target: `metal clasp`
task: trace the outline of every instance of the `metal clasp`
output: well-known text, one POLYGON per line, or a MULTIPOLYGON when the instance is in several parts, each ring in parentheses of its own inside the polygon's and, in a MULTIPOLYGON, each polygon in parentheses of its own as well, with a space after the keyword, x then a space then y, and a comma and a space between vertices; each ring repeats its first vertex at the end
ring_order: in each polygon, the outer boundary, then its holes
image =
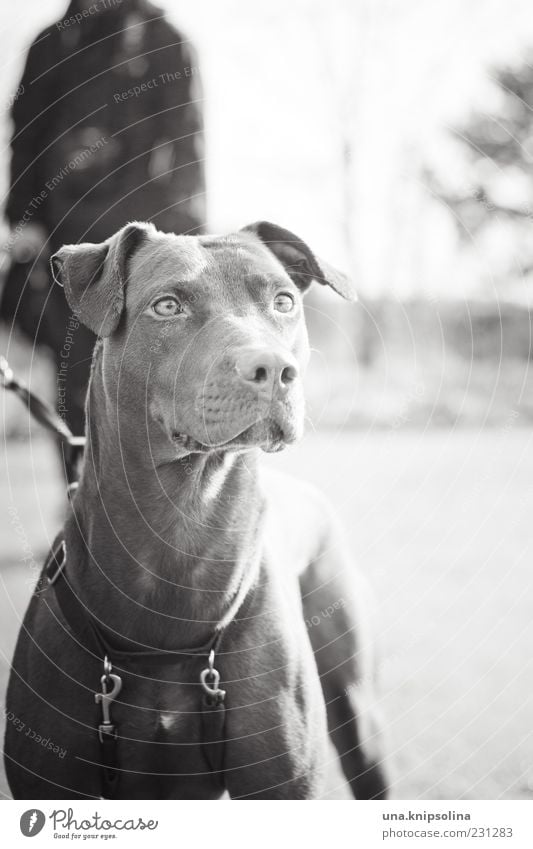
POLYGON ((110 710, 112 702, 116 699, 122 688, 122 680, 120 676, 112 673, 112 665, 107 656, 104 658, 104 672, 100 680, 102 691, 95 694, 95 703, 101 703, 102 709, 102 722, 99 726, 99 736, 101 743, 104 734, 116 734, 116 729, 112 722, 110 710), (112 686, 110 693, 107 691, 110 682, 112 686))
POLYGON ((200 677, 201 684, 206 694, 218 702, 224 701, 227 692, 219 687, 220 679, 220 674, 216 668, 214 668, 215 654, 214 650, 212 649, 209 654, 208 661, 208 667, 202 670, 200 677))
POLYGON ((13 385, 14 379, 14 374, 8 363, 7 359, 0 355, 0 375, 1 383, 4 388, 8 389, 13 385))

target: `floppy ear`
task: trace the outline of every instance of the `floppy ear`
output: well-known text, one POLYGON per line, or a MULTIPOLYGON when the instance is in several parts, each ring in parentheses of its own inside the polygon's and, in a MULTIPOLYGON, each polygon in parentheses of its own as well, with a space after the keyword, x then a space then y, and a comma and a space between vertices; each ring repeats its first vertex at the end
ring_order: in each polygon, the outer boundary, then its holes
POLYGON ((328 285, 336 292, 347 300, 356 301, 357 295, 353 282, 344 274, 315 256, 307 244, 294 234, 287 230, 269 222, 261 221, 246 226, 241 230, 254 234, 263 242, 284 266, 286 271, 301 291, 305 291, 314 279, 322 285, 328 285))
POLYGON ((99 244, 85 243, 64 246, 50 258, 52 273, 55 282, 64 287, 67 300, 69 305, 80 321, 96 334, 102 337, 109 336, 118 326, 123 309, 127 259, 142 240, 155 231, 154 225, 135 222, 127 225, 106 241, 99 244))

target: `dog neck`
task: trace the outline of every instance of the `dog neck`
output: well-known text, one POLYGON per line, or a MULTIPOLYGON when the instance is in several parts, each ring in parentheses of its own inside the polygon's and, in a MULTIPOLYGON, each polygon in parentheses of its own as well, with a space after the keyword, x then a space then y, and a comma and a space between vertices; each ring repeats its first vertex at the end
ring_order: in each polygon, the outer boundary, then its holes
POLYGON ((119 621, 121 635, 162 649, 203 643, 227 613, 241 588, 257 571, 261 554, 257 544, 263 509, 256 473, 257 452, 196 454, 158 463, 149 430, 141 426, 138 414, 118 421, 97 357, 89 389, 87 446, 79 487, 73 503, 73 522, 77 525, 75 546, 80 550, 87 570, 76 577, 90 610, 94 604, 103 623, 114 628, 119 621))

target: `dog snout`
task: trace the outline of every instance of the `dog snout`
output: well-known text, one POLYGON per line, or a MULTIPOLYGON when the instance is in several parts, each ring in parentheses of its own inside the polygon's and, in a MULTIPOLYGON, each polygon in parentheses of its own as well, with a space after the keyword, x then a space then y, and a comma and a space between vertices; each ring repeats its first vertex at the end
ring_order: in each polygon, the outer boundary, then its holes
POLYGON ((239 351, 235 361, 236 370, 241 379, 247 383, 256 386, 258 391, 263 394, 272 394, 276 392, 286 392, 291 384, 298 376, 298 367, 296 361, 290 354, 278 352, 267 349, 246 348, 239 351))

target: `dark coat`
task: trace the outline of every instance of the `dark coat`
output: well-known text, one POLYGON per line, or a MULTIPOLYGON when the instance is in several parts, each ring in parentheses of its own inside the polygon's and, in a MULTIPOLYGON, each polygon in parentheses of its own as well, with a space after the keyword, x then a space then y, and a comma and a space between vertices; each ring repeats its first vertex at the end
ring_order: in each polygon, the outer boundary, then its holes
POLYGON ((11 189, 5 213, 12 224, 28 218, 43 224, 50 235, 51 251, 68 242, 103 240, 132 219, 151 220, 164 231, 201 231, 205 221, 202 106, 198 66, 194 49, 157 9, 142 0, 98 0, 97 11, 76 22, 75 16, 82 14, 77 2, 71 3, 63 19, 44 30, 32 44, 13 110, 11 189))

